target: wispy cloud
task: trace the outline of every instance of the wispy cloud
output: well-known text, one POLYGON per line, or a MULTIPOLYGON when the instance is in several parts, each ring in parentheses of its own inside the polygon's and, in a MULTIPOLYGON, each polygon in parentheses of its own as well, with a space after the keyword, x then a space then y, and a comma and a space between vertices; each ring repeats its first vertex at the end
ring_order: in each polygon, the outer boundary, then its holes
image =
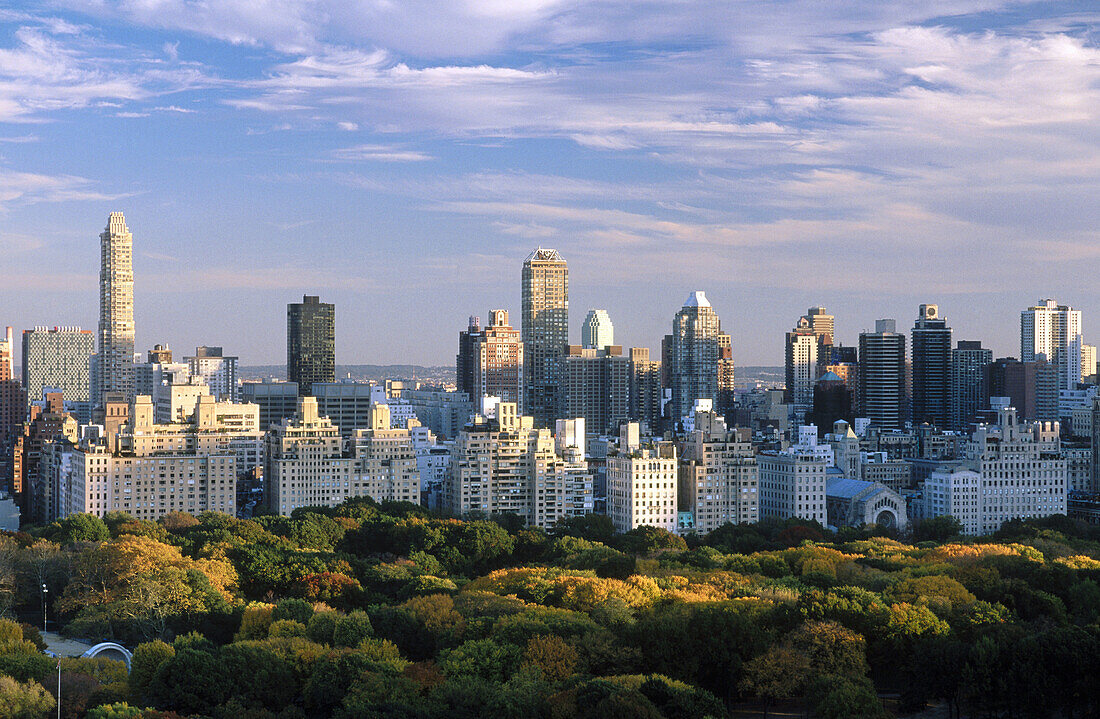
POLYGON ((95 189, 92 181, 78 176, 58 175, 50 175, 20 172, 6 172, 0 169, 0 211, 13 203, 59 202, 75 200, 112 200, 122 196, 108 194, 95 189))
POLYGON ((149 61, 140 55, 121 58, 119 48, 107 46, 85 33, 83 27, 58 21, 39 26, 27 25, 15 29, 13 45, 0 48, 0 121, 32 121, 59 110, 71 110, 101 105, 116 106, 187 89, 208 86, 210 82, 199 68, 192 66, 165 67, 149 61))
POLYGON ((343 148, 335 150, 330 153, 331 157, 338 160, 349 161, 409 162, 420 162, 435 159, 430 155, 420 151, 400 149, 393 147, 381 145, 359 145, 353 147, 343 148))

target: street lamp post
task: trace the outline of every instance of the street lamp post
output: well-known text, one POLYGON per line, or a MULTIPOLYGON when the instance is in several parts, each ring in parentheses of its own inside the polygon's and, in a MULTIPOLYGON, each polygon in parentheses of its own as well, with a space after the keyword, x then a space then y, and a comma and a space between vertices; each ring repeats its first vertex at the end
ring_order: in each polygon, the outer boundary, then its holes
POLYGON ((45 583, 41 583, 43 617, 43 632, 47 632, 47 599, 48 589, 45 583))

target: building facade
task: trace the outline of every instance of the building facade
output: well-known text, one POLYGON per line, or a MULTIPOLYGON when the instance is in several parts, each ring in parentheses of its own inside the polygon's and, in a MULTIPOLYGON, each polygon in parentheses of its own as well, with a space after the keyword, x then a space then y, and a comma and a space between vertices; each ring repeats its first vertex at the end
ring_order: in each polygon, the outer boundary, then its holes
POLYGON ((668 339, 668 371, 671 393, 669 420, 675 424, 691 412, 697 399, 717 400, 718 390, 718 368, 720 356, 720 347, 729 345, 728 335, 722 333, 720 319, 703 291, 696 291, 691 294, 673 320, 672 332, 668 339))
POLYGON ((66 400, 76 402, 90 402, 90 360, 95 351, 95 333, 76 327, 39 327, 22 331, 22 370, 23 386, 27 394, 28 407, 31 402, 42 400, 43 389, 60 389, 66 400))
POLYGON ((846 527, 862 528, 869 525, 878 525, 892 529, 905 529, 908 525, 908 516, 905 499, 894 490, 878 482, 842 478, 828 480, 826 484, 826 500, 828 525, 835 528, 846 527))
POLYGON ((630 417, 646 424, 648 431, 657 432, 661 429, 664 393, 661 381, 661 361, 650 359, 650 352, 648 348, 631 348, 629 352, 630 364, 630 417))
POLYGON ((985 378, 986 367, 993 362, 992 350, 982 347, 981 342, 960 340, 951 352, 951 377, 950 390, 951 412, 950 428, 957 431, 966 431, 974 420, 979 411, 988 409, 989 403, 988 387, 985 378))
POLYGON ((560 376, 560 400, 557 415, 561 417, 584 418, 589 431, 599 434, 615 434, 621 423, 631 418, 631 367, 630 358, 623 355, 623 347, 612 345, 601 350, 568 344, 561 359, 560 376))
POLYGON ((51 455, 51 475, 56 478, 60 516, 83 512, 101 516, 110 511, 123 511, 138 519, 154 521, 173 511, 197 514, 208 510, 234 515, 236 511, 236 487, 239 474, 249 472, 262 462, 263 434, 258 428, 258 408, 217 402, 211 396, 205 396, 187 423, 156 423, 152 398, 138 395, 131 404, 126 423, 111 437, 82 439, 68 454, 61 446, 51 455))
POLYGON ((841 472, 835 468, 836 460, 831 443, 819 442, 817 427, 810 425, 798 427, 798 443, 779 451, 769 450, 758 453, 760 500, 760 517, 785 519, 794 517, 826 523, 825 489, 826 479, 830 472, 840 476, 841 472))
POLYGON ((911 413, 914 426, 926 423, 942 429, 949 428, 951 413, 951 385, 952 329, 946 325, 946 320, 939 313, 938 304, 920 304, 918 317, 911 331, 912 355, 912 380, 911 413))
POLYGON ((244 382, 241 386, 241 397, 243 402, 254 404, 259 407, 260 428, 265 431, 274 424, 278 424, 284 420, 295 416, 297 409, 297 402, 299 394, 297 383, 289 382, 265 382, 244 382))
POLYGON ((883 429, 901 429, 904 424, 904 409, 906 378, 906 340, 904 335, 896 332, 896 322, 891 319, 876 320, 876 332, 862 332, 859 337, 859 408, 857 415, 871 420, 872 424, 883 429))
POLYGON ((287 307, 287 381, 297 384, 299 395, 303 396, 311 393, 313 382, 335 382, 335 312, 333 303, 320 303, 319 297, 305 295, 301 303, 290 303, 287 307))
POLYGON ((985 367, 986 379, 986 393, 989 398, 997 397, 1008 398, 1009 405, 1017 409, 1020 419, 1027 421, 1057 421, 1059 417, 1059 397, 1057 368, 1042 357, 1033 361, 1022 362, 1012 358, 1000 358, 985 367))
POLYGON ((618 447, 608 453, 606 461, 607 491, 607 512, 617 532, 626 532, 644 526, 654 526, 674 533, 678 527, 678 461, 676 447, 670 442, 640 442, 639 425, 633 422, 622 427, 618 447))
POLYGON ((500 309, 489 312, 489 323, 482 329, 471 327, 466 336, 460 339, 460 352, 456 368, 465 378, 468 388, 460 387, 460 391, 468 392, 471 399, 478 403, 482 397, 496 397, 503 401, 517 404, 520 414, 524 411, 526 377, 525 372, 525 358, 526 346, 521 337, 521 333, 509 324, 509 312, 500 309))
POLYGON ((27 412, 27 406, 25 394, 21 385, 12 375, 13 369, 13 329, 7 326, 5 338, 0 338, 0 492, 5 491, 11 494, 15 493, 15 469, 13 459, 14 442, 21 432, 27 412))
POLYGON ((100 307, 98 334, 98 351, 95 363, 95 389, 93 401, 98 408, 102 406, 108 393, 119 393, 128 399, 133 397, 133 361, 135 345, 134 306, 134 280, 132 262, 132 235, 121 212, 111 212, 108 218, 108 224, 101 236, 100 307))
POLYGON ((299 397, 297 412, 293 418, 285 419, 267 432, 264 476, 267 487, 269 508, 273 513, 288 516, 298 507, 317 506, 333 507, 352 497, 363 496, 370 490, 356 473, 356 460, 344 451, 344 441, 337 426, 327 418, 319 415, 316 397, 299 397))
POLYGON ((983 481, 979 473, 962 465, 932 472, 924 482, 921 497, 923 518, 932 518, 949 514, 960 522, 964 534, 975 536, 985 533, 982 508, 983 481))
POLYGON ((451 451, 450 473, 444 486, 442 502, 444 509, 457 516, 490 516, 496 514, 516 514, 528 525, 550 529, 559 519, 591 513, 593 507, 592 478, 582 454, 577 448, 563 455, 557 454, 554 438, 549 429, 535 427, 534 417, 518 415, 515 403, 499 403, 494 420, 478 416, 458 434, 451 451))
POLYGON ((522 313, 521 331, 524 349, 525 383, 526 398, 522 405, 525 413, 535 418, 536 426, 549 428, 553 423, 559 400, 559 359, 569 341, 568 316, 569 281, 568 264, 556 250, 539 247, 524 260, 521 277, 522 313))
POLYGON ((691 512, 692 527, 700 534, 710 532, 727 523, 753 523, 759 520, 760 499, 758 466, 751 442, 751 433, 747 428, 729 430, 724 419, 713 412, 696 412, 694 429, 683 441, 679 469, 678 512, 691 512))
POLYGON ((1044 358, 1054 366, 1058 379, 1058 389, 1073 390, 1082 377, 1081 363, 1083 350, 1081 330, 1081 312, 1068 306, 1060 305, 1053 299, 1043 299, 1037 305, 1021 310, 1021 362, 1030 362, 1044 358))
POLYGON ((355 476, 353 483, 358 484, 362 492, 359 496, 368 496, 380 502, 385 501, 405 502, 421 504, 421 477, 414 442, 409 428, 396 429, 391 427, 389 406, 385 404, 376 404, 371 407, 370 425, 364 429, 356 429, 349 440, 351 455, 355 460, 355 476))
POLYGON ((980 475, 981 491, 979 501, 981 535, 997 531, 1006 520, 1038 518, 1067 513, 1067 481, 1065 460, 1060 455, 1059 427, 1057 422, 1019 422, 1015 408, 999 409, 997 426, 985 425, 978 427, 967 446, 967 460, 971 468, 980 475))
POLYGON ((223 347, 198 346, 194 356, 184 358, 191 375, 201 377, 210 389, 210 394, 219 401, 234 402, 240 401, 238 367, 239 357, 223 355, 223 347))
POLYGON ((795 328, 785 335, 784 353, 786 386, 785 399, 786 403, 801 406, 803 412, 813 404, 813 388, 818 375, 818 362, 819 336, 813 331, 808 317, 803 316, 799 318, 795 328))

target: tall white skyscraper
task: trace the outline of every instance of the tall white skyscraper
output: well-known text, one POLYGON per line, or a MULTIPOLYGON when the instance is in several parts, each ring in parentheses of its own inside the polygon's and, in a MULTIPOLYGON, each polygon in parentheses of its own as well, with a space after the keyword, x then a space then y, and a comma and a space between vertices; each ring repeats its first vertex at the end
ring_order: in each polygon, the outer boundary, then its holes
POLYGON ((132 235, 126 225, 123 213, 113 212, 109 215, 107 227, 101 235, 100 308, 98 332, 98 351, 95 366, 95 389, 93 401, 100 407, 108 393, 122 393, 128 400, 133 394, 133 360, 135 344, 133 299, 132 235))
POLYGON ((1057 369, 1059 390, 1075 389, 1082 376, 1082 357, 1081 312, 1068 306, 1058 305, 1055 299, 1044 299, 1037 305, 1021 311, 1021 362, 1032 362, 1042 355, 1057 369))
POLYGON ((606 310, 602 309, 590 309, 585 319, 581 333, 582 347, 592 349, 605 349, 609 346, 614 345, 614 331, 612 322, 606 310))

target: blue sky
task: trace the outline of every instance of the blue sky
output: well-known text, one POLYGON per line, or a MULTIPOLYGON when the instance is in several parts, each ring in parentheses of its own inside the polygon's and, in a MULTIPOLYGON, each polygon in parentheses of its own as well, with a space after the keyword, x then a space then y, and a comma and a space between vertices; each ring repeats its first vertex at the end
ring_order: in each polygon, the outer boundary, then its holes
POLYGON ((810 305, 825 304, 837 317, 838 340, 850 343, 878 317, 895 317, 908 329, 921 302, 937 302, 960 339, 982 339, 1000 356, 1018 353, 1018 310, 1048 295, 1084 310, 1085 341, 1100 342, 1100 10, 1094 2, 946 0, 660 2, 535 0, 424 1, 226 0, 89 0, 8 5, 0 18, 0 325, 96 325, 98 238, 110 211, 123 210, 134 234, 138 347, 166 341, 182 355, 198 344, 222 345, 248 365, 285 361, 285 304, 309 292, 337 304, 337 362, 451 364, 465 317, 502 306, 518 317, 520 263, 539 244, 559 249, 570 263, 573 341, 588 307, 608 308, 620 344, 658 348, 687 293, 705 289, 733 338, 735 361, 745 365, 781 363, 783 334, 810 305))

